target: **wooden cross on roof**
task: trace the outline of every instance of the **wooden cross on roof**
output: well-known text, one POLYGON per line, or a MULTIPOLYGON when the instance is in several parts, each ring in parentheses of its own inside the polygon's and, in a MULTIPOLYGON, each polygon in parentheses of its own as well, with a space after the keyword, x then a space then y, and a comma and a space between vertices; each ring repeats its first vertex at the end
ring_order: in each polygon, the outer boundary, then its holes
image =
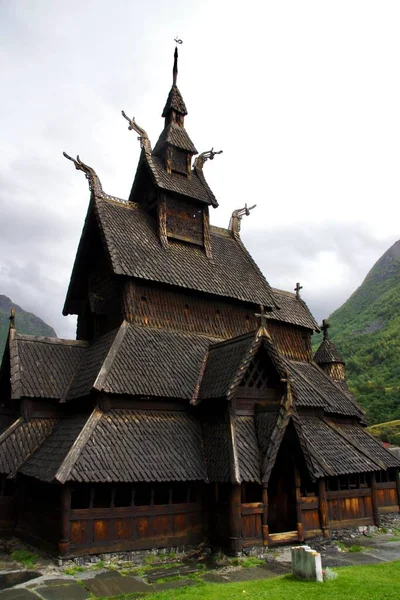
POLYGON ((260 321, 259 326, 265 328, 266 330, 267 326, 267 317, 263 306, 260 305, 260 313, 255 313, 255 317, 259 319, 260 319, 260 321))
POLYGON ((294 290, 296 294, 296 298, 300 298, 300 290, 303 289, 303 285, 302 287, 298 281, 296 284, 296 286, 294 290))
POLYGON ((326 319, 323 319, 322 324, 320 328, 323 333, 323 339, 326 340, 329 338, 328 331, 328 330, 330 326, 326 319))

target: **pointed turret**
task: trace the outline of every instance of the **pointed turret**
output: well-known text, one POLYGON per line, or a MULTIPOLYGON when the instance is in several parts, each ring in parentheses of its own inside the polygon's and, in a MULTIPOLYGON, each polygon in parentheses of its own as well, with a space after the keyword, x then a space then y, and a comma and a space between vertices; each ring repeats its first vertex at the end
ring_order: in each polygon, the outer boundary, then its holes
POLYGON ((158 156, 163 160, 166 169, 168 173, 174 172, 191 177, 191 161, 194 154, 197 154, 197 150, 186 131, 184 125, 184 118, 188 114, 185 103, 177 86, 178 64, 178 50, 176 46, 174 54, 173 79, 172 86, 162 113, 165 120, 164 129, 159 138, 154 149, 154 155, 158 156))
POLYGON ((345 364, 335 344, 329 339, 328 330, 330 326, 325 318, 320 328, 323 332, 323 340, 314 356, 314 360, 333 380, 340 381, 345 381, 345 364))

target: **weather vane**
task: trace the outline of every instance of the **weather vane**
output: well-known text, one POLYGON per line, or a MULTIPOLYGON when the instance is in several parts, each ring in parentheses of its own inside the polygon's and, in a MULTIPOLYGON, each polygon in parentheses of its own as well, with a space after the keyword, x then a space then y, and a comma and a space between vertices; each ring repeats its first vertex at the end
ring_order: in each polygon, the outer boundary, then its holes
POLYGON ((183 40, 179 39, 178 36, 173 40, 178 44, 182 44, 183 42, 183 40))

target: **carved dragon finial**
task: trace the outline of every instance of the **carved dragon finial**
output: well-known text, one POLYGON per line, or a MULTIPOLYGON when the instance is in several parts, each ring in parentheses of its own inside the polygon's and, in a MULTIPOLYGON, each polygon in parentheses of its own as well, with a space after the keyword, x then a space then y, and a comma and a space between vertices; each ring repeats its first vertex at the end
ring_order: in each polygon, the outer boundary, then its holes
POLYGON ((10 313, 9 319, 10 323, 9 328, 11 329, 15 329, 15 315, 16 311, 15 307, 12 307, 10 313))
POLYGON ((134 117, 131 120, 122 109, 121 113, 123 117, 127 120, 129 124, 128 129, 134 131, 139 134, 138 139, 140 143, 141 148, 145 150, 146 153, 151 153, 151 146, 149 138, 147 132, 137 124, 134 117))
POLYGON ((65 152, 63 152, 64 157, 73 162, 76 169, 84 172, 87 179, 89 183, 89 190, 99 196, 103 196, 104 194, 102 186, 99 178, 96 173, 94 169, 90 167, 81 161, 81 160, 78 154, 75 160, 65 152))
POLYGON ((193 168, 197 170, 202 170, 204 165, 204 164, 208 159, 213 160, 215 155, 217 155, 223 153, 223 151, 215 151, 212 147, 211 150, 200 153, 196 158, 193 165, 193 168))
POLYGON ((229 225, 229 229, 233 232, 234 236, 238 235, 240 231, 241 220, 245 215, 248 216, 252 210, 257 206, 255 205, 249 207, 245 204, 244 208, 233 211, 230 221, 229 225))

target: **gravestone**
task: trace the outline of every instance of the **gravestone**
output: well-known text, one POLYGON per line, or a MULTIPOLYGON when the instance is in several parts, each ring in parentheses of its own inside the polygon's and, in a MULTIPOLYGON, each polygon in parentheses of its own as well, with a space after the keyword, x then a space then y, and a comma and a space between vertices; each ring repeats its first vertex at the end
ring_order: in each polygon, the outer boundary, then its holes
POLYGON ((292 574, 296 577, 308 580, 312 580, 322 582, 323 580, 321 557, 320 553, 316 552, 308 546, 304 545, 291 548, 292 566, 292 574))

